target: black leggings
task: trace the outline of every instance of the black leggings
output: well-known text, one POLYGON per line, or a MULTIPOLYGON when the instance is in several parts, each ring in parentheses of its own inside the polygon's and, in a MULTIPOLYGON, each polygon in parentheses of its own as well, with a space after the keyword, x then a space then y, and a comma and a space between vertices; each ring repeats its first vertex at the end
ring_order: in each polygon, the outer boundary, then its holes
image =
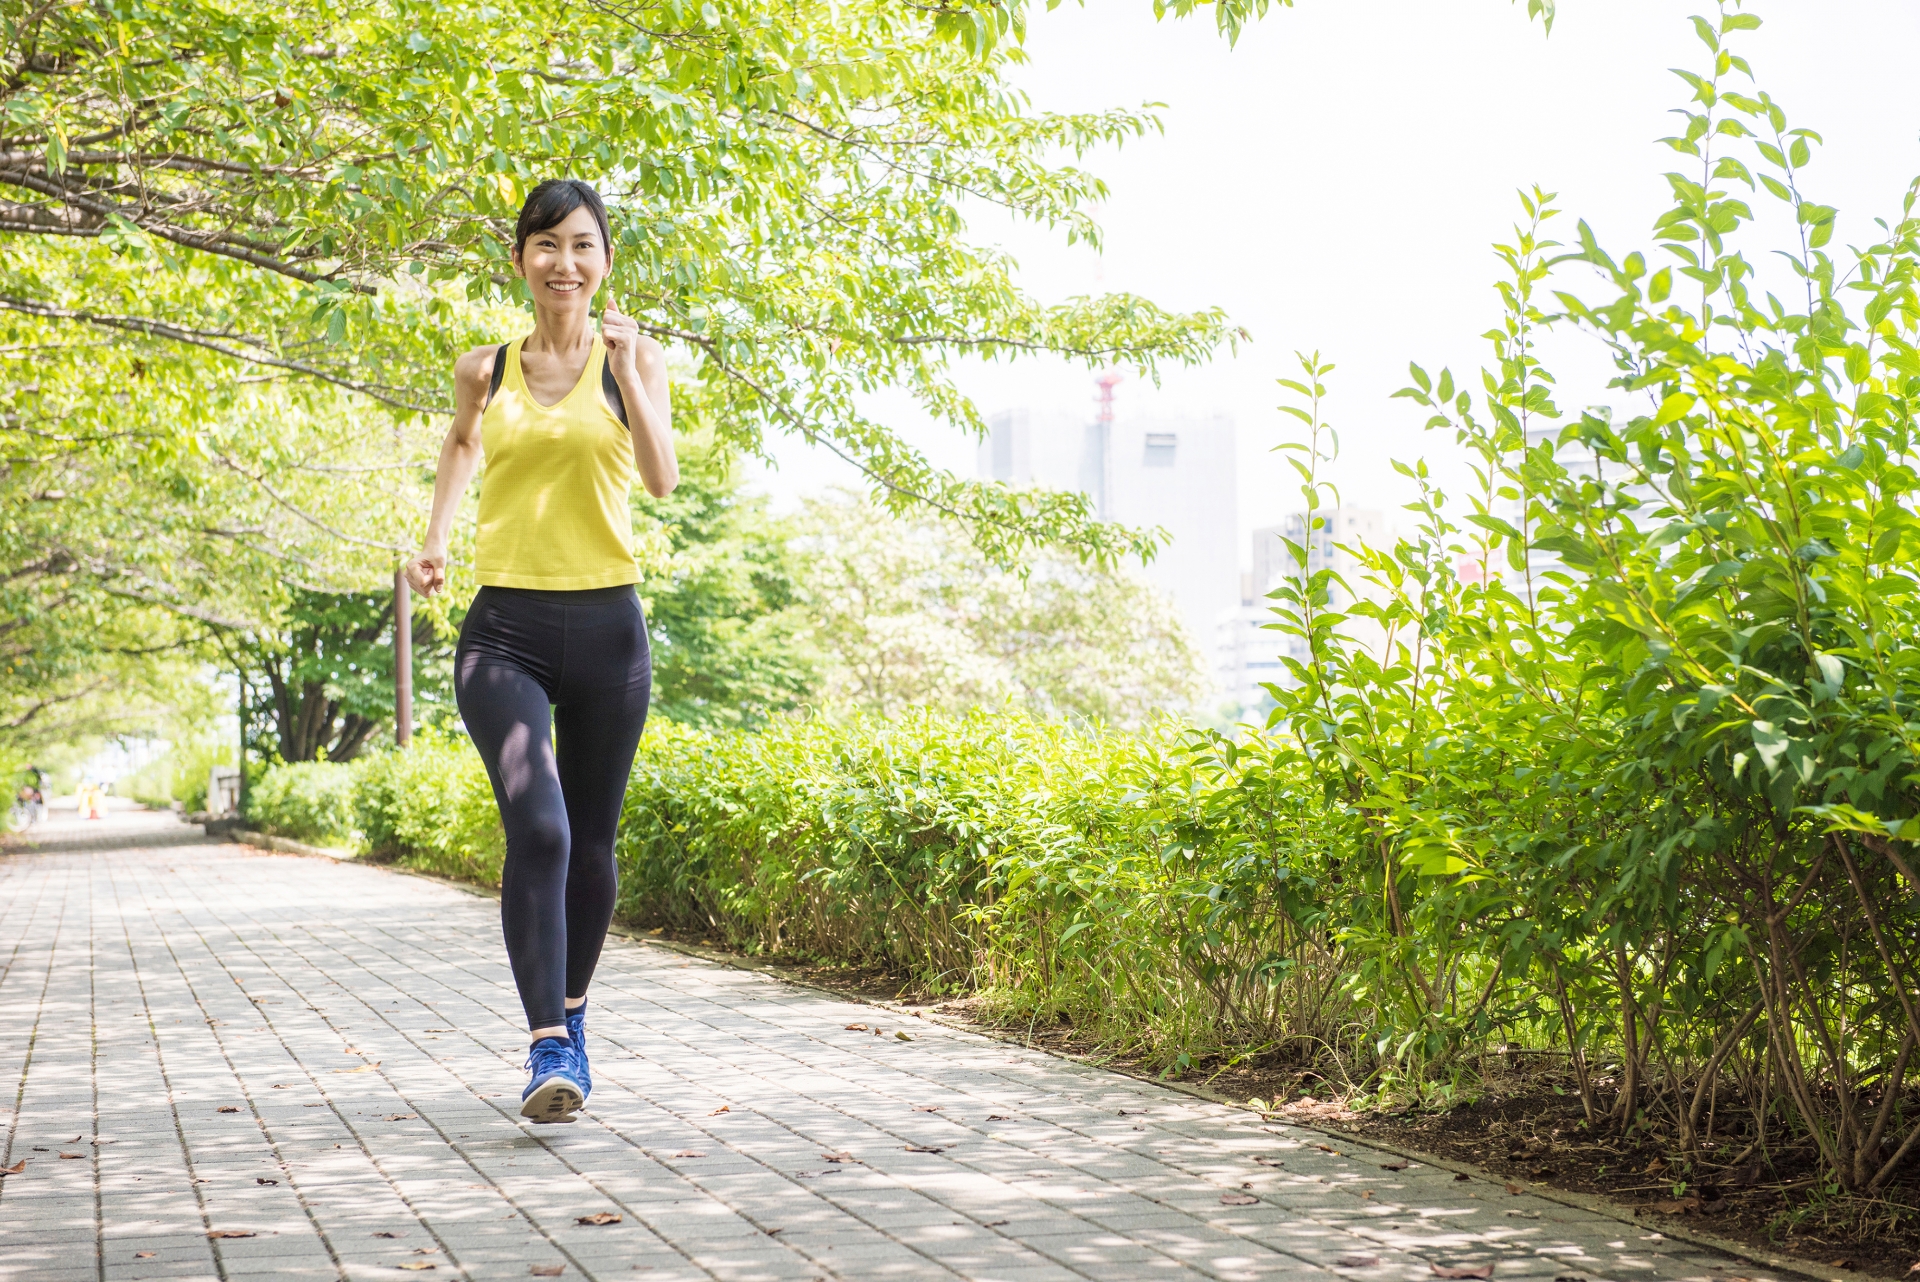
POLYGON ((562 592, 482 587, 466 615, 456 653, 455 686, 459 712, 487 768, 507 836, 500 908, 507 952, 530 1029, 564 1025, 566 997, 585 996, 611 920, 617 887, 613 846, 624 794, 648 709, 652 666, 646 625, 634 587, 562 592))

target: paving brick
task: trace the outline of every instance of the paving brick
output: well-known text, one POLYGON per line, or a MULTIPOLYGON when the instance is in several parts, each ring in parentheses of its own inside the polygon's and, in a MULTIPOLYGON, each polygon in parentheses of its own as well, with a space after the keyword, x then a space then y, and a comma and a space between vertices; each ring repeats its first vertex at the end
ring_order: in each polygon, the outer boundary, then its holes
POLYGON ((565 1264, 564 1278, 699 1282, 964 1278, 976 1282, 1132 1279, 1418 1282, 1434 1260, 1493 1259, 1516 1282, 1564 1273, 1679 1282, 1732 1262, 1555 1204, 1420 1167, 1388 1174, 1367 1149, 1087 1067, 631 941, 610 939, 596 981, 590 1035, 597 1086, 589 1111, 574 1125, 535 1127, 516 1117, 525 1039, 492 900, 390 870, 212 843, 166 816, 134 814, 44 828, 33 848, 0 854, 0 933, 20 944, 0 980, 0 1026, 28 1032, 0 1043, 0 1095, 15 1096, 0 1161, 33 1160, 0 1184, 0 1282, 160 1279, 524 1279, 533 1263, 565 1264), (911 1043, 845 1030, 854 1022, 913 1032, 911 1043), (1245 1208, 1218 1201, 1245 1184, 1263 1200, 1245 1208), (607 1211, 619 1225, 580 1227, 575 1217, 607 1211), (1379 1255, 1379 1267, 1340 1267, 1353 1254, 1379 1255), (258 1235, 209 1240, 208 1227, 258 1235))

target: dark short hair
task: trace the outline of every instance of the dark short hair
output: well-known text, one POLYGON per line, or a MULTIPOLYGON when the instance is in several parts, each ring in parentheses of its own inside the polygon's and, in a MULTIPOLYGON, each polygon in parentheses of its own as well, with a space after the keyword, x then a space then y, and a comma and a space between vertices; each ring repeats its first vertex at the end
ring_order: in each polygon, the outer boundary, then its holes
POLYGON ((606 255, 610 258, 612 247, 608 217, 604 203, 595 188, 581 179, 548 179, 536 185, 529 194, 519 214, 515 229, 515 252, 522 252, 530 235, 554 228, 583 206, 590 211, 599 227, 606 255))

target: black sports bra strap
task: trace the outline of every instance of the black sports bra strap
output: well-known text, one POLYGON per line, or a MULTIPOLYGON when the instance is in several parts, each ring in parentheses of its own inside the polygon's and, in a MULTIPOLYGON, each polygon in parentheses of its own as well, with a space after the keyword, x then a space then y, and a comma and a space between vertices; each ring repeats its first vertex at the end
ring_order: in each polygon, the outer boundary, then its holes
POLYGON ((497 394, 503 380, 509 344, 502 344, 497 349, 487 397, 483 405, 483 410, 497 394))
POLYGON ((623 425, 630 426, 623 396, 609 363, 603 360, 602 385, 603 394, 612 412, 623 425))
MULTIPOLYGON (((611 411, 623 425, 630 426, 623 396, 609 363, 603 360, 601 385, 604 397, 611 411)), ((486 402, 482 403, 484 409, 498 393, 503 380, 509 344, 502 344, 497 349, 486 402)))

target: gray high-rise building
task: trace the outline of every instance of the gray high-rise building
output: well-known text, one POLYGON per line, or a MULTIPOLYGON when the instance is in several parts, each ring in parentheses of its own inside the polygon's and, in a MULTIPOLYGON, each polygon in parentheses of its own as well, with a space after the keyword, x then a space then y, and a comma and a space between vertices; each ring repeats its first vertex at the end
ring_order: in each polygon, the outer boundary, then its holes
POLYGON ((1163 527, 1172 539, 1145 569, 1145 576, 1172 597, 1197 643, 1204 645, 1221 610, 1231 608, 1238 600, 1236 441, 1234 422, 1226 416, 1121 415, 1108 422, 1096 415, 1091 422, 1063 410, 1040 414, 1021 407, 993 415, 978 452, 979 476, 1016 485, 1034 484, 1086 493, 1101 519, 1138 527, 1163 527))

